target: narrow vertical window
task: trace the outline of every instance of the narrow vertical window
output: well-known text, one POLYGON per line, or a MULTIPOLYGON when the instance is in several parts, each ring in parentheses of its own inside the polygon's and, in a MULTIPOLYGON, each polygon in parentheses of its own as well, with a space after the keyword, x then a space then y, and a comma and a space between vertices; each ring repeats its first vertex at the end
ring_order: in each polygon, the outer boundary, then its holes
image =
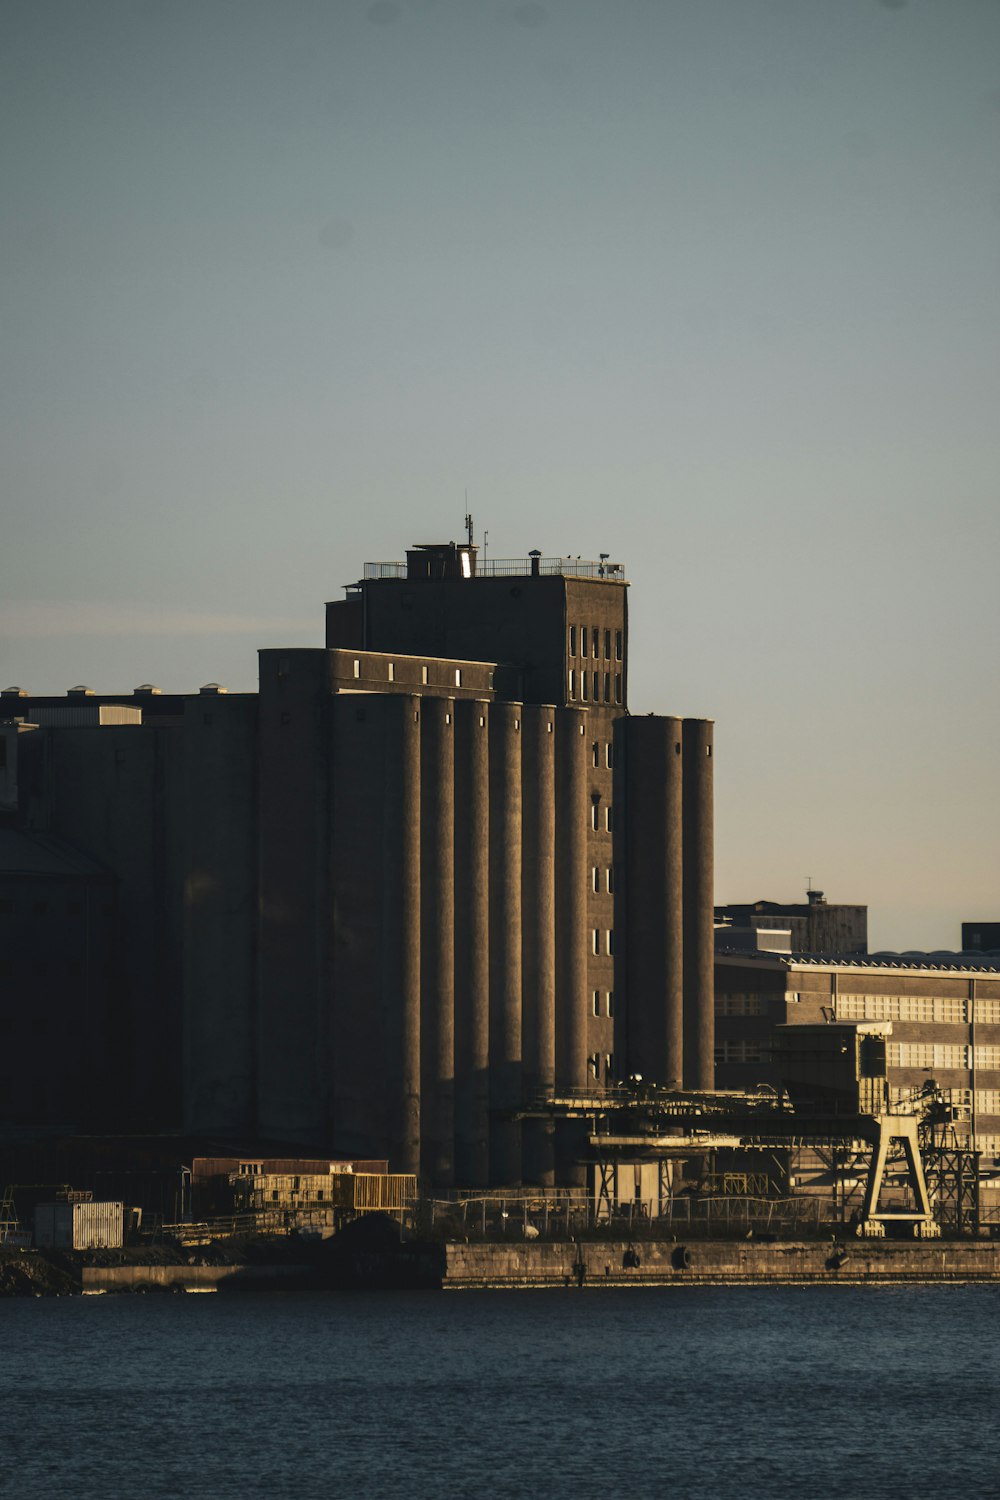
POLYGON ((606 951, 609 956, 613 956, 614 952, 614 933, 613 929, 606 930, 606 951))
POLYGON ((607 993, 607 1014, 609 1018, 613 1018, 615 1014, 615 992, 612 990, 607 993))
POLYGON ((588 655, 588 631, 587 627, 581 627, 580 631, 581 639, 581 655, 585 657, 588 655))
POLYGON ((454 672, 454 678, 455 686, 462 686, 462 668, 456 668, 454 672))
POLYGON ((610 629, 606 629, 604 633, 604 656, 605 660, 611 660, 611 633, 610 629))
POLYGON ((618 630, 615 634, 615 659, 620 662, 623 658, 623 638, 622 631, 618 630))
POLYGON ((614 765, 614 757, 613 742, 608 742, 605 747, 606 751, 606 764, 607 768, 612 769, 614 765))
POLYGON ((600 675, 598 671, 593 671, 593 699, 596 703, 600 701, 599 686, 599 677, 600 675))
POLYGON ((574 700, 576 696, 575 670, 570 667, 568 677, 568 685, 569 689, 568 694, 570 700, 574 700))
POLYGON ((601 950, 600 943, 600 929, 592 929, 592 950, 595 955, 600 954, 601 950))
POLYGON ((360 659, 354 659, 353 664, 353 675, 355 679, 359 679, 361 675, 361 663, 360 659))
POLYGON ((572 624, 569 628, 569 654, 572 658, 576 656, 576 626, 572 624))
POLYGON ((429 680, 429 670, 427 665, 423 665, 421 669, 421 680, 424 685, 428 684, 429 680))
POLYGON ((613 832, 614 824, 613 807, 610 803, 605 806, 605 829, 609 832, 613 832))
POLYGON ((599 628, 595 626, 592 630, 592 650, 594 658, 598 658, 600 653, 600 632, 599 628))
POLYGON ((614 890, 614 879, 613 866, 608 866, 606 869, 606 889, 608 894, 613 894, 614 890))
POLYGON ((598 820, 599 810, 598 805, 596 802, 591 805, 591 828, 596 831, 598 827, 598 820))
POLYGON ((392 682, 395 681, 395 666, 393 662, 388 662, 388 681, 392 682))
POLYGON ((592 888, 595 894, 600 892, 600 874, 599 867, 592 867, 592 888))
POLYGON ((603 692, 604 702, 607 703, 611 701, 611 693, 610 689, 611 675, 609 671, 604 671, 604 687, 603 692))
POLYGON ((592 745, 592 762, 594 767, 597 768, 600 762, 599 749, 599 743, 595 741, 592 745))
POLYGON ((615 673, 615 701, 620 704, 622 701, 622 677, 620 673, 615 673))
POLYGON ((585 669, 580 672, 580 683, 581 699, 586 702, 588 698, 588 686, 589 674, 585 669))
POLYGON ((593 1013, 594 1016, 600 1016, 601 1012, 600 1000, 601 995, 599 990, 594 990, 593 993, 592 1003, 593 1013))

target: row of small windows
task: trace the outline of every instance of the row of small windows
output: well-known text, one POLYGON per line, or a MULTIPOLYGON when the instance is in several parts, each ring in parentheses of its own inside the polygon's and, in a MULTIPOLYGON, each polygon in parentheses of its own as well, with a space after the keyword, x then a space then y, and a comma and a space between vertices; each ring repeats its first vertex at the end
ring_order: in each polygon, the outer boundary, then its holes
POLYGON ((613 832, 614 828, 614 813, 612 804, 605 804, 602 813, 600 803, 594 800, 591 805, 591 830, 613 832))
POLYGON ((715 999, 715 1014, 722 1017, 731 1016, 759 1016, 764 1013, 761 996, 756 994, 735 994, 717 995, 715 999))
POLYGON ((761 1042, 741 1039, 718 1039, 715 1046, 715 1064, 735 1064, 758 1063, 763 1060, 761 1042))
POLYGON ((610 769, 614 767, 614 751, 612 742, 606 742, 602 748, 600 742, 592 742, 592 764, 595 769, 599 768, 603 765, 610 769))
POLYGON ((591 936, 591 948, 594 955, 605 953, 610 956, 614 954, 614 929, 607 929, 593 928, 591 936))
MULTIPOLYGON (((463 669, 459 667, 449 668, 455 687, 463 687, 463 669)), ((386 665, 388 682, 396 682, 396 663, 390 660, 386 665)), ((362 659, 357 658, 353 660, 353 676, 355 680, 360 680, 362 676, 362 659)), ((429 685, 429 666, 424 663, 421 667, 421 684, 429 685)), ((488 673, 488 687, 492 689, 494 685, 494 673, 488 673)))
POLYGON ((595 989, 592 993, 592 1012, 595 1017, 605 1015, 611 1019, 615 1016, 615 992, 611 990, 604 992, 595 989))
POLYGON ((606 891, 607 894, 614 894, 614 870, 613 866, 600 867, 595 865, 592 869, 592 890, 596 895, 606 891))
POLYGON ((884 1020, 964 1024, 973 1019, 982 1024, 1000 1024, 1000 1000, 978 998, 971 1002, 963 997, 898 996, 868 995, 840 995, 836 1001, 837 1019, 852 1020, 884 1020), (970 1005, 974 1013, 970 1018, 970 1005))
POLYGON ((603 635, 603 658, 609 662, 612 658, 612 633, 614 637, 614 660, 621 662, 623 658, 623 632, 619 630, 601 629, 596 626, 592 627, 569 625, 569 657, 591 657, 600 660, 603 635), (579 643, 579 654, 577 649, 579 643))
POLYGON ((918 1043, 902 1043, 888 1042, 887 1047, 887 1063, 889 1067, 902 1068, 922 1068, 967 1069, 971 1066, 983 1069, 1000 1069, 1000 1046, 988 1045, 972 1047, 962 1044, 918 1043))
MULTIPOLYGON (((570 700, 575 701, 578 694, 581 701, 601 702, 601 682, 602 674, 596 670, 591 673, 583 669, 578 673, 571 667, 568 676, 568 695, 570 700)), ((603 674, 603 702, 612 703, 612 674, 606 670, 603 674)), ((614 703, 622 704, 622 674, 618 671, 614 676, 614 703)))

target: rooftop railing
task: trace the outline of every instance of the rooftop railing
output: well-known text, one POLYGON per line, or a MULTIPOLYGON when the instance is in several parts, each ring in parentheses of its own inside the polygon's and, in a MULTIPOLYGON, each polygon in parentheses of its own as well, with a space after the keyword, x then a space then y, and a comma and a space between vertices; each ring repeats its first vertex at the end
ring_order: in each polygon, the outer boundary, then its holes
MULTIPOLYGON (((597 561, 566 557, 526 557, 509 559, 478 558, 476 565, 475 577, 502 577, 529 576, 534 572, 546 576, 558 575, 625 582, 625 569, 623 563, 604 560, 597 561), (532 565, 537 562, 537 571, 532 565)), ((383 561, 364 563, 364 580, 404 579, 408 577, 407 563, 402 561, 383 561)))

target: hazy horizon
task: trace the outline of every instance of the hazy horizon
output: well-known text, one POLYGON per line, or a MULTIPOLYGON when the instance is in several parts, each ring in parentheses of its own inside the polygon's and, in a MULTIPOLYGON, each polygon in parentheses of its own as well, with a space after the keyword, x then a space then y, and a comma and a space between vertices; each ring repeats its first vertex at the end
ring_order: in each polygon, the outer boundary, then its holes
POLYGON ((716 719, 716 901, 803 900, 807 876, 834 901, 868 903, 873 948, 958 948, 961 920, 1000 920, 999 695, 986 663, 998 637, 996 561, 1000 539, 1000 7, 991 0, 641 0, 516 3, 177 0, 168 6, 129 0, 9 0, 1 72, 4 548, 0 552, 0 684, 54 693, 82 681, 100 690, 256 687, 256 647, 323 644, 323 606, 372 559, 401 557, 409 542, 458 537, 467 503, 494 556, 613 554, 630 577, 631 708, 716 719))

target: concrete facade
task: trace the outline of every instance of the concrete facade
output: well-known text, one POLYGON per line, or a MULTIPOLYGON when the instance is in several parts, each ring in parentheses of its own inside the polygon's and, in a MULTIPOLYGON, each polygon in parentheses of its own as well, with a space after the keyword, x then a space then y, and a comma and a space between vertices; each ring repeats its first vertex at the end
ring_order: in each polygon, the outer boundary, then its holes
POLYGON ((537 1092, 604 1087, 639 1070, 647 1079, 705 1088, 712 1085, 712 724, 628 715, 627 585, 620 565, 531 558, 483 565, 470 547, 412 548, 406 564, 366 564, 366 577, 327 609, 326 647, 261 650, 258 695, 229 695, 212 683, 195 695, 86 695, 86 701, 3 695, 9 733, 29 749, 20 779, 3 765, 9 821, 62 838, 95 859, 114 881, 118 911, 122 1125, 286 1141, 311 1150, 380 1157, 439 1186, 584 1180, 578 1145, 515 1113, 537 1092))

